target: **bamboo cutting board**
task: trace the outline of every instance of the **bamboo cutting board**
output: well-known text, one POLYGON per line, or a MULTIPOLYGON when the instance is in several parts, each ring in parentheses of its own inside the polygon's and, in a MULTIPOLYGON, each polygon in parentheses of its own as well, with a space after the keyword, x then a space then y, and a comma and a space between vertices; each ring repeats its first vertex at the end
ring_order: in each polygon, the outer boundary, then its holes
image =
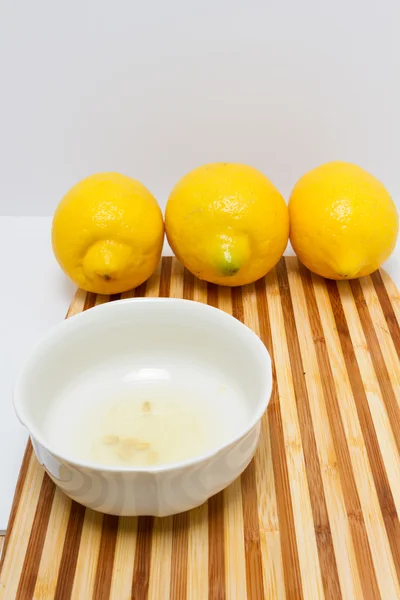
MULTIPOLYGON (((293 258, 285 258, 265 279, 244 288, 218 288, 195 279, 174 259, 166 258, 148 283, 122 297, 134 295, 183 297, 218 306, 248 324, 266 343, 275 364, 275 384, 270 406, 263 420, 261 442, 255 458, 240 479, 198 509, 169 518, 120 518, 98 514, 70 501, 53 484, 36 461, 29 443, 23 462, 2 559, 0 598, 8 600, 20 599, 139 600, 228 600, 297 599, 400 598, 400 295, 384 271, 353 282, 329 282, 311 274, 293 258)), ((78 291, 67 316, 115 298, 95 296, 78 291)))

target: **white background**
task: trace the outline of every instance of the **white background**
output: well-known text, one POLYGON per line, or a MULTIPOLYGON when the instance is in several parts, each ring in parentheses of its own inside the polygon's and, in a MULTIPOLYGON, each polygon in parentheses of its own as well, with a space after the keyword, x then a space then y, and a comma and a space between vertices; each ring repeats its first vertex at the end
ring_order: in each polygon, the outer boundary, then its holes
POLYGON ((341 159, 356 162, 380 178, 396 200, 400 198, 400 5, 398 0, 336 0, 332 2, 301 0, 92 0, 0 0, 0 48, 1 72, 0 89, 0 215, 50 215, 68 187, 88 174, 102 170, 115 170, 137 178, 150 188, 163 206, 172 186, 186 172, 201 163, 218 160, 247 162, 267 173, 286 198, 299 175, 326 160, 341 159))
MULTIPOLYGON (((287 198, 297 178, 310 168, 332 159, 355 161, 381 179, 399 204, 400 196, 400 6, 397 0, 338 0, 331 2, 300 0, 108 0, 0 0, 0 403, 0 531, 5 529, 27 433, 18 424, 11 406, 11 384, 35 341, 52 325, 63 318, 73 293, 73 286, 60 271, 50 250, 50 218, 60 198, 75 182, 96 171, 115 170, 137 178, 150 188, 163 206, 173 185, 185 172, 202 163, 219 160, 245 162, 261 168, 287 198)), ((386 266, 399 286, 400 282, 400 254, 398 250, 386 266)))

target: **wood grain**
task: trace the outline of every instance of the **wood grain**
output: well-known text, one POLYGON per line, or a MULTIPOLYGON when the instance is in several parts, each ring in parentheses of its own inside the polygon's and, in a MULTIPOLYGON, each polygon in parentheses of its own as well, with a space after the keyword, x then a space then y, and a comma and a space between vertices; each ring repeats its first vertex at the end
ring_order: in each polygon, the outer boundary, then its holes
POLYGON ((400 293, 383 270, 359 281, 334 283, 312 275, 293 258, 282 260, 266 278, 243 288, 221 288, 195 279, 176 259, 164 258, 151 278, 136 289, 113 296, 98 296, 78 290, 66 317, 109 301, 144 296, 186 298, 221 308, 253 329, 267 346, 273 360, 274 387, 269 407, 262 420, 259 446, 254 459, 240 479, 200 507, 186 513, 162 519, 150 517, 119 518, 90 511, 67 498, 44 473, 28 444, 18 481, 6 540, 0 537, 0 599, 66 600, 70 598, 104 600, 204 600, 319 599, 400 598, 400 293))

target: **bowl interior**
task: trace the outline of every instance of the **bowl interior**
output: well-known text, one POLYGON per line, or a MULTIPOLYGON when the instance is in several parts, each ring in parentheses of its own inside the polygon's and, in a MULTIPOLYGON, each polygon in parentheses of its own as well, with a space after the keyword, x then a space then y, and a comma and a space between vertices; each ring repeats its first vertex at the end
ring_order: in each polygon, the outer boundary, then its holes
POLYGON ((146 388, 146 394, 155 396, 162 387, 168 387, 174 394, 179 387, 190 403, 192 389, 221 423, 236 419, 231 428, 221 427, 221 438, 215 442, 217 447, 234 440, 224 438, 244 433, 258 421, 267 406, 271 390, 271 370, 268 352, 257 336, 240 322, 221 311, 200 303, 169 299, 131 299, 105 304, 71 318, 54 328, 37 347, 15 386, 15 404, 18 415, 34 437, 58 456, 78 460, 73 456, 66 456, 53 431, 49 431, 49 415, 61 396, 70 395, 71 403, 64 412, 65 426, 73 426, 77 413, 76 407, 85 402, 85 397, 94 398, 101 404, 103 396, 112 393, 125 394, 146 388))

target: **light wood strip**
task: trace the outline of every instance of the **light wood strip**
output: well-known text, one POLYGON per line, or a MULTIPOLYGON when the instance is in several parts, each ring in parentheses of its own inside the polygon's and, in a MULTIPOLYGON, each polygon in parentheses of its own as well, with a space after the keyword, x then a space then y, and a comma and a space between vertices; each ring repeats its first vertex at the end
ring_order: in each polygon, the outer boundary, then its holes
POLYGON ((4 536, 0 536, 0 558, 1 556, 3 551, 4 543, 4 536))
POLYGON ((83 290, 78 288, 76 292, 69 308, 67 312, 66 317, 67 318, 71 317, 83 311, 85 303, 87 293, 83 290))
POLYGON ((273 385, 272 394, 267 413, 271 441, 270 445, 277 502, 284 580, 286 596, 291 599, 303 599, 303 593, 298 552, 290 490, 288 470, 285 451, 285 443, 276 374, 275 358, 271 332, 270 318, 265 288, 266 280, 260 280, 255 283, 257 298, 257 306, 261 339, 269 351, 272 361, 272 367, 273 385))
POLYGON ((82 310, 84 311, 94 307, 96 303, 97 295, 93 293, 89 292, 87 292, 86 295, 83 308, 82 310))
POLYGON ((383 275, 382 271, 377 271, 371 275, 371 279, 382 309, 382 311, 386 321, 387 327, 392 338, 395 349, 400 360, 400 325, 393 306, 392 305, 388 291, 384 283, 382 275, 383 275))
POLYGON ((1 573, 0 590, 0 598, 7 600, 16 597, 19 582, 26 553, 30 537, 31 530, 40 493, 44 475, 43 469, 39 468, 35 455, 31 452, 18 507, 7 544, 1 573))
MULTIPOLYGON (((158 518, 154 519, 152 538, 149 585, 148 596, 150 600, 167 600, 170 596, 171 573, 173 517, 168 517, 163 519, 158 518)), ((159 293, 160 297, 169 297, 171 285, 172 259, 170 257, 162 259, 162 264, 160 278, 159 293)), ((177 284, 176 277, 173 278, 174 294, 179 290, 179 283, 177 288, 177 284)))
POLYGON ((164 518, 158 518, 154 519, 154 523, 152 537, 149 585, 148 596, 149 600, 168 600, 170 597, 171 571, 172 545, 172 537, 173 517, 166 517, 164 518))
POLYGON ((206 575, 208 571, 208 504, 206 503, 201 506, 189 512, 188 551, 187 578, 187 600, 203 600, 208 598, 208 578, 206 575))
MULTIPOLYGON (((242 475, 241 480, 244 540, 245 550, 246 578, 247 595, 251 598, 264 597, 263 577, 262 566, 260 536, 260 528, 259 526, 256 481, 254 461, 252 461, 242 475)), ((232 313, 235 318, 244 323, 244 318, 243 297, 242 288, 236 287, 231 290, 232 298, 232 313)))
POLYGON ((10 515, 7 532, 5 538, 0 560, 0 588, 1 590, 2 581, 3 565, 5 560, 5 556, 10 539, 11 539, 15 521, 18 513, 19 505, 24 488, 26 476, 29 466, 31 457, 33 452, 33 448, 30 440, 28 440, 24 454, 20 471, 18 478, 10 515))
MULTIPOLYGON (((163 532, 159 533, 156 542, 156 554, 153 553, 153 530, 156 520, 151 517, 139 517, 138 522, 135 557, 132 578, 131 594, 134 599, 138 598, 145 600, 149 597, 152 600, 153 586, 157 589, 157 582, 152 576, 155 570, 159 569, 157 562, 159 555, 159 542, 164 543, 168 537, 163 538, 163 532)), ((163 292, 165 289, 165 261, 161 261, 152 276, 147 280, 144 292, 146 297, 158 297, 160 294, 162 271, 163 273, 163 292)), ((168 578, 170 571, 170 557, 166 557, 168 568, 168 578)), ((169 578, 168 580, 168 590, 169 588, 169 578)), ((159 527, 158 520, 156 525, 159 527)))
POLYGON ((96 297, 95 302, 95 306, 98 306, 106 303, 110 301, 110 297, 109 295, 105 295, 97 294, 96 297))
POLYGON ((72 502, 59 488, 56 488, 53 502, 40 564, 35 588, 33 596, 34 600, 41 600, 46 599, 51 600, 54 598, 62 554, 72 502))
MULTIPOLYGON (((368 323, 364 322, 364 336, 366 331, 369 345, 373 350, 373 354, 372 358, 380 386, 388 389, 381 389, 387 405, 387 410, 390 412, 391 422, 398 441, 398 447, 400 447, 400 357, 399 359, 400 348, 396 349, 393 339, 391 335, 377 294, 374 287, 371 277, 364 277, 357 282, 362 291, 363 297, 358 304, 359 312, 366 308, 370 316, 368 323), (374 348, 375 337, 378 342, 379 350, 374 348), (393 408, 388 405, 391 398, 393 408)), ((356 289, 355 282, 352 282, 353 294, 356 289)))
MULTIPOLYGON (((343 352, 348 351, 348 342, 346 338, 346 322, 343 311, 340 296, 335 282, 326 282, 326 287, 319 278, 313 276, 314 285, 322 319, 326 342, 332 368, 337 395, 339 402, 339 409, 350 454, 351 466, 360 503, 360 508, 368 537, 369 546, 364 543, 357 546, 357 551, 364 554, 364 558, 359 560, 359 566, 364 563, 362 582, 373 573, 371 569, 365 567, 369 559, 365 554, 366 549, 370 550, 377 582, 384 597, 394 597, 386 594, 394 592, 397 586, 393 587, 393 580, 389 575, 389 580, 385 580, 383 572, 387 575, 391 570, 387 565, 382 569, 379 546, 382 550, 382 543, 378 543, 374 536, 376 532, 380 538, 384 529, 383 522, 366 448, 351 388, 348 370, 351 366, 350 362, 346 365, 345 358, 343 352), (329 304, 332 310, 323 309, 323 302, 327 300, 325 295, 328 291, 329 304)), ((372 588, 376 584, 371 580, 369 593, 379 598, 379 590, 372 588)))
POLYGON ((207 283, 204 281, 194 278, 194 291, 193 300, 197 301, 198 302, 207 303, 207 283))
MULTIPOLYGON (((173 516, 172 523, 171 573, 170 576, 170 598, 185 600, 187 596, 188 562, 188 537, 189 515, 187 512, 173 516)), ((182 264, 174 259, 172 263, 169 296, 175 298, 185 298, 191 300, 193 297, 193 286, 188 287, 185 283, 184 269, 182 264)))
POLYGON ((272 271, 268 275, 267 298, 270 317, 270 322, 276 367, 276 374, 280 398, 282 421, 285 443, 285 447, 294 520, 303 590, 305 598, 319 598, 324 596, 320 566, 308 485, 294 390, 282 308, 276 272, 272 271))
POLYGON ((148 297, 158 297, 159 295, 160 284, 161 270, 161 264, 160 262, 152 276, 148 279, 146 283, 145 296, 148 297))
MULTIPOLYGON (((285 595, 281 545, 275 484, 273 469, 271 443, 268 418, 266 413, 262 420, 261 432, 259 446, 254 459, 256 486, 258 501, 258 512, 261 552, 263 571, 263 585, 266 598, 284 599, 285 595)), ((244 287, 243 294, 244 321, 257 335, 261 336, 258 316, 256 290, 254 284, 244 287)))
MULTIPOLYGON (((224 501, 224 526, 225 548, 225 574, 226 596, 228 600, 235 598, 246 598, 246 565, 244 545, 244 537, 242 495, 240 478, 223 491, 224 501)), ((218 307, 229 314, 232 314, 232 302, 231 291, 229 287, 220 287, 218 290, 218 307)))
POLYGON ((304 367, 294 314, 293 303, 289 285, 287 270, 285 260, 281 260, 276 269, 284 317, 284 322, 289 353, 291 369, 294 386, 296 404, 305 462, 313 519, 323 586, 326 598, 340 598, 341 594, 333 546, 331 530, 328 515, 319 459, 314 432, 307 386, 305 382, 304 367))
MULTIPOLYGON (((354 297, 352 293, 348 282, 340 282, 337 287, 340 295, 341 307, 337 305, 335 314, 337 323, 340 323, 340 339, 349 377, 359 421, 368 456, 374 483, 374 491, 377 495, 381 510, 381 519, 373 519, 374 525, 370 535, 374 532, 371 544, 371 549, 376 548, 376 557, 381 556, 380 561, 387 553, 387 570, 384 578, 391 577, 394 585, 400 594, 397 576, 393 570, 395 566, 393 558, 400 569, 400 530, 397 513, 377 437, 368 401, 363 384, 354 348, 352 344, 348 327, 352 326, 351 322, 346 322, 346 316, 358 323, 361 329, 361 324, 358 320, 357 310, 354 297), (384 531, 383 526, 385 526, 387 537, 384 531)), ((362 290, 358 285, 360 295, 362 290)), ((378 581, 380 576, 377 572, 378 581)), ((363 301, 365 311, 365 302, 363 301)))
POLYGON ((322 383, 310 322, 308 316, 307 304, 296 257, 291 257, 286 259, 293 306, 304 369, 304 375, 307 388, 313 427, 320 464, 321 474, 329 517, 330 527, 342 594, 344 599, 360 598, 362 593, 358 569, 340 476, 332 433, 330 428, 326 405, 321 395, 322 383))
POLYGON ((185 298, 184 291, 184 269, 183 264, 176 260, 173 260, 172 264, 170 281, 170 285, 169 296, 172 298, 185 298))
POLYGON ((380 271, 372 276, 374 281, 375 286, 377 283, 377 279, 381 278, 383 284, 387 292, 388 297, 390 304, 392 308, 397 321, 398 326, 400 323, 400 292, 391 278, 385 270, 381 269, 380 271))
MULTIPOLYGON (((243 513, 241 483, 239 478, 234 483, 227 487, 223 492, 224 518, 225 560, 225 574, 226 596, 228 600, 238 598, 246 598, 246 572, 243 513)), ((229 314, 232 314, 232 302, 231 291, 229 287, 220 287, 218 290, 218 307, 229 314)))
MULTIPOLYGON (((210 600, 225 600, 226 596, 225 565, 224 526, 224 497, 222 491, 208 500, 208 582, 209 596, 210 600)), ((218 307, 218 288, 213 284, 207 283, 207 303, 212 306, 218 307)))
POLYGON ((101 513, 87 509, 86 508, 77 561, 74 581, 72 589, 71 600, 80 600, 83 598, 91 598, 93 594, 101 539, 103 516, 101 513))
POLYGON ((30 535, 16 596, 16 600, 23 600, 26 598, 32 598, 35 588, 40 561, 44 543, 46 536, 49 519, 55 491, 55 486, 49 476, 45 473, 43 479, 30 535))
MULTIPOLYGON (((208 563, 209 559, 208 550, 208 503, 205 504, 189 512, 188 517, 189 521, 188 530, 187 585, 187 600, 203 600, 208 598, 208 563)), ((207 303, 207 284, 194 277, 186 270, 184 270, 184 278, 183 297, 190 299, 194 299, 199 302, 207 303)))
MULTIPOLYGON (((395 438, 382 397, 380 388, 375 373, 370 351, 366 341, 358 313, 348 286, 342 288, 341 298, 355 354, 360 371, 373 423, 368 428, 368 435, 376 433, 377 441, 374 448, 373 454, 382 453, 384 463, 379 470, 386 469, 388 481, 382 493, 385 499, 385 505, 388 493, 393 494, 393 498, 397 515, 400 515, 400 455, 397 449, 395 438)), ((375 479, 378 488, 381 479, 386 480, 385 473, 379 473, 379 477, 375 479)), ((372 317, 372 303, 367 301, 369 310, 372 317)), ((366 432, 363 437, 366 438, 366 432)))
POLYGON ((128 600, 131 598, 133 573, 137 534, 138 519, 130 517, 120 517, 119 519, 117 536, 114 559, 113 572, 110 593, 110 600, 128 600))
MULTIPOLYGON (((301 276, 306 298, 311 328, 320 371, 322 375, 321 380, 330 426, 333 436, 343 491, 360 575, 360 580, 364 596, 368 598, 376 598, 380 597, 360 501, 352 468, 351 458, 339 405, 340 399, 337 393, 334 376, 338 374, 334 371, 336 355, 329 355, 327 338, 331 343, 333 330, 326 328, 326 334, 323 327, 327 324, 321 320, 317 302, 319 297, 320 287, 326 294, 326 298, 322 293, 322 301, 330 302, 323 280, 318 278, 313 281, 310 272, 300 265, 301 276)), ((335 351, 338 350, 337 345, 332 345, 335 351)))

